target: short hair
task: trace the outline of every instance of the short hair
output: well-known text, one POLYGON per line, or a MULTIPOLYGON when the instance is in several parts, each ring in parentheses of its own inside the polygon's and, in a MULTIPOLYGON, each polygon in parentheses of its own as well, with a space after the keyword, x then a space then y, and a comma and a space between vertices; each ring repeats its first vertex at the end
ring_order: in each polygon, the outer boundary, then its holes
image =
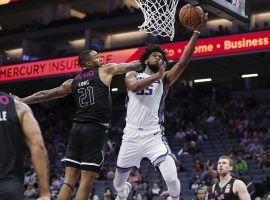
POLYGON ((144 70, 146 66, 145 61, 149 58, 150 54, 154 52, 158 52, 162 54, 163 58, 163 59, 166 63, 167 65, 169 62, 169 60, 167 56, 165 51, 157 44, 148 44, 145 49, 145 50, 142 54, 140 58, 140 61, 143 67, 144 70))
POLYGON ((94 50, 86 50, 80 53, 78 58, 78 62, 81 67, 83 67, 88 60, 89 58, 89 54, 94 50))
POLYGON ((226 159, 229 160, 229 165, 232 166, 233 166, 233 161, 230 157, 226 156, 220 156, 218 160, 222 159, 226 159))

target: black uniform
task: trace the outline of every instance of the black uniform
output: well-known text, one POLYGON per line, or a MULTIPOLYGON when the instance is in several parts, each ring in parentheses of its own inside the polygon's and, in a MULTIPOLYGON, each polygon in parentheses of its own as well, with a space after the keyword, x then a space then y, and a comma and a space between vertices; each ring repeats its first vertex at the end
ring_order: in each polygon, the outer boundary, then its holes
POLYGON ((221 188, 219 185, 219 182, 216 184, 215 185, 213 196, 214 196, 215 200, 239 200, 238 196, 237 195, 233 193, 233 185, 236 179, 232 178, 231 179, 225 186, 221 188))
POLYGON ((64 159, 68 166, 90 171, 99 172, 102 166, 104 158, 104 149, 107 136, 107 131, 110 126, 111 110, 111 101, 110 88, 101 81, 99 76, 98 67, 94 67, 85 69, 74 78, 72 85, 72 93, 77 106, 77 110, 72 127, 67 150, 66 155, 64 159))
POLYGON ((19 200, 23 199, 23 191, 24 171, 23 144, 23 134, 15 106, 14 99, 8 95, 4 93, 0 92, 0 200, 19 200))

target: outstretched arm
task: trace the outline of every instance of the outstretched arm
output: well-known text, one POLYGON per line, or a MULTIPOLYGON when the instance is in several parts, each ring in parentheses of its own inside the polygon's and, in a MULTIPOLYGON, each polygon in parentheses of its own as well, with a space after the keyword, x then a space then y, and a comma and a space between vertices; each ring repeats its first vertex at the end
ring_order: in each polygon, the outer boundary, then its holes
POLYGON ((106 65, 105 72, 109 73, 110 74, 116 75, 118 74, 122 74, 126 73, 130 71, 137 71, 143 68, 142 67, 142 66, 140 62, 136 61, 131 61, 133 62, 125 63, 121 63, 117 64, 111 63, 106 65))
POLYGON ((166 83, 165 87, 168 89, 179 77, 183 72, 186 67, 190 61, 194 52, 196 43, 200 34, 199 31, 204 26, 208 19, 208 13, 204 14, 206 15, 201 16, 201 24, 197 26, 187 46, 186 46, 184 51, 180 59, 171 69, 166 72, 166 83))
POLYGON ((40 199, 50 199, 49 182, 49 163, 47 153, 42 136, 40 128, 31 110, 27 105, 22 103, 23 102, 17 102, 16 105, 16 110, 20 109, 24 111, 18 111, 22 113, 23 114, 19 115, 22 128, 25 138, 28 147, 29 147, 31 154, 31 159, 38 178, 38 184, 40 196, 40 199))
POLYGON ((70 79, 66 81, 60 86, 49 90, 46 90, 40 91, 30 96, 24 98, 20 98, 16 96, 11 94, 12 97, 27 104, 32 104, 53 99, 60 98, 64 97, 71 93, 71 86, 73 79, 70 79))
POLYGON ((162 78, 164 74, 165 68, 165 62, 160 68, 158 72, 144 79, 139 80, 138 81, 136 77, 137 73, 138 72, 133 71, 126 74, 125 80, 127 88, 132 91, 139 91, 144 89, 154 82, 162 78))

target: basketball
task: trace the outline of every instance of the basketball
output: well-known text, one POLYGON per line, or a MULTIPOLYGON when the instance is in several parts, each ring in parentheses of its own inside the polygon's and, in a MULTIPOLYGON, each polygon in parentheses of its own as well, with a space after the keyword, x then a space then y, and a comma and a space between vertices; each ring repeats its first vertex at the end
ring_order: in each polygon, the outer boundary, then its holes
POLYGON ((199 6, 194 7, 189 4, 185 4, 187 5, 183 6, 179 12, 179 19, 182 25, 187 28, 192 29, 194 29, 200 24, 201 20, 201 15, 205 14, 204 13, 201 7, 199 6))

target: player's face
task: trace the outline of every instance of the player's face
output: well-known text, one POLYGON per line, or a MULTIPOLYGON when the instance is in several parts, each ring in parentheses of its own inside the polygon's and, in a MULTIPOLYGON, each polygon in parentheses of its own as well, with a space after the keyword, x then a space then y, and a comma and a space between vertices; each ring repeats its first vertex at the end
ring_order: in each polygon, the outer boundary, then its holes
POLYGON ((95 51, 91 51, 89 58, 89 62, 92 63, 89 65, 94 67, 96 66, 100 66, 104 65, 102 59, 99 57, 97 52, 95 51))
POLYGON ((231 171, 232 170, 232 166, 230 166, 230 161, 228 159, 222 158, 218 160, 217 170, 219 174, 221 174, 225 175, 231 171))
POLYGON ((160 69, 159 68, 163 63, 163 57, 161 53, 159 52, 152 52, 149 56, 148 61, 147 59, 146 64, 150 69, 151 71, 156 72, 160 69))

